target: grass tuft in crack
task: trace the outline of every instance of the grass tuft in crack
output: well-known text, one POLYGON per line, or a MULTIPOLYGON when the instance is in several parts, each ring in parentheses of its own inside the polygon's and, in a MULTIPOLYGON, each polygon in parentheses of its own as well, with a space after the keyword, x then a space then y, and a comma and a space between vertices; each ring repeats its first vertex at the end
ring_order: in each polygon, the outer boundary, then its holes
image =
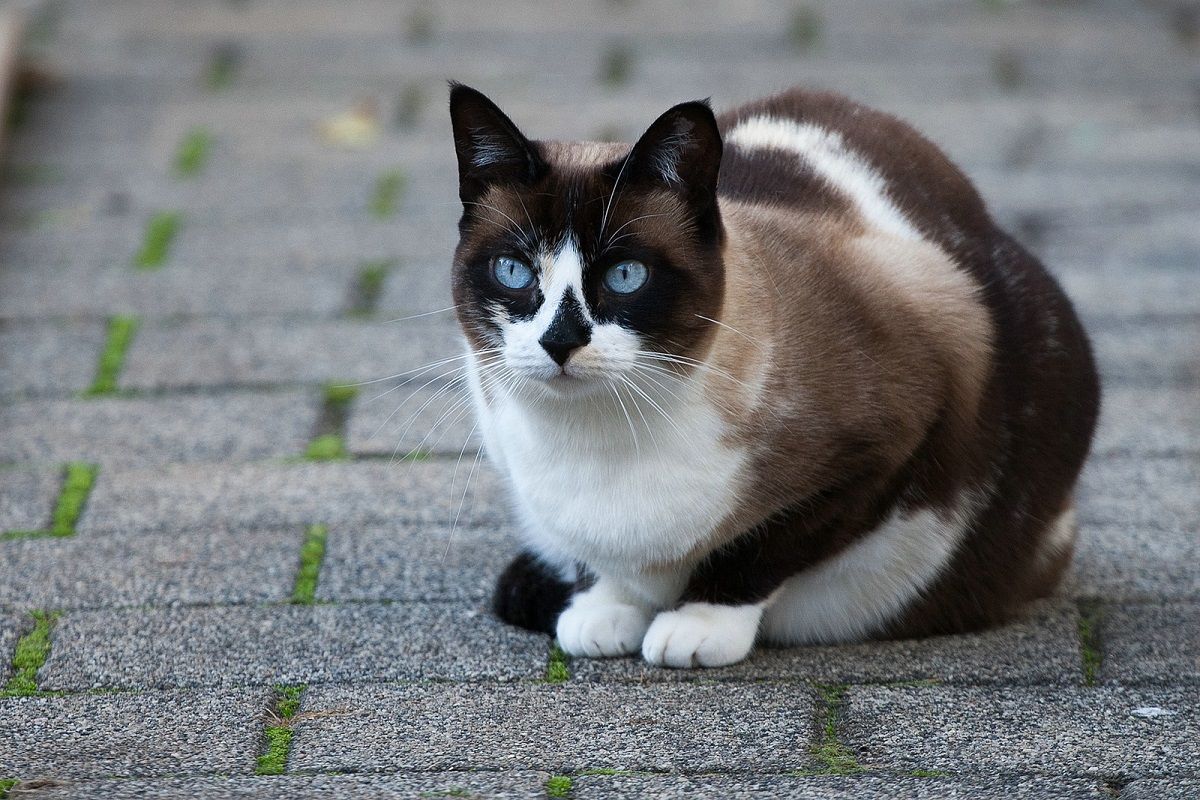
POLYGON ((194 177, 202 171, 207 161, 213 141, 211 133, 206 129, 199 127, 190 130, 181 142, 175 156, 174 167, 177 176, 185 178, 194 177))
POLYGON ((570 680, 570 673, 568 665, 568 657, 556 642, 552 642, 549 653, 549 657, 545 674, 545 682, 552 684, 559 684, 570 680))
POLYGON ((1078 633, 1080 650, 1082 659, 1083 684, 1090 687, 1096 685, 1098 675, 1102 665, 1102 653, 1099 636, 1099 629, 1101 617, 1101 610, 1099 606, 1094 604, 1081 604, 1079 611, 1078 633))
POLYGON ((141 248, 135 256, 133 262, 137 268, 148 270, 160 268, 166 262, 172 244, 182 224, 182 215, 177 212, 159 212, 150 218, 145 231, 141 248))
POLYGON ((405 185, 405 178, 402 172, 398 169, 385 172, 376 181, 370 203, 370 212, 379 219, 388 219, 394 216, 397 210, 401 194, 405 185))
POLYGON ((835 775, 851 775, 863 772, 863 768, 858 764, 850 750, 837 739, 837 725, 844 703, 846 685, 825 685, 817 684, 816 688, 821 697, 824 712, 821 735, 821 742, 813 749, 813 755, 824 764, 823 768, 816 771, 816 774, 835 775))
POLYGON ((19 782, 15 779, 0 779, 0 800, 6 800, 9 796, 9 790, 13 788, 19 782))
POLYGON ((312 461, 337 461, 349 459, 349 455, 344 436, 351 404, 359 392, 354 386, 329 382, 324 388, 323 401, 313 436, 306 449, 304 459, 312 461))
POLYGON ((46 661, 50 651, 52 630, 59 616, 58 612, 34 611, 30 613, 34 621, 33 629, 20 638, 16 646, 12 661, 13 674, 3 692, 2 696, 28 696, 37 693, 37 674, 46 661))
POLYGON ((925 778, 931 778, 948 777, 951 773, 943 770, 931 769, 913 769, 908 773, 910 777, 925 778))
POLYGON ((292 603, 310 605, 314 603, 319 574, 324 560, 328 531, 326 525, 312 525, 307 529, 304 542, 301 548, 300 562, 295 581, 292 596, 292 603))
POLYGON ((256 775, 282 775, 286 770, 292 739, 292 725, 299 709, 305 687, 304 685, 276 685, 274 689, 275 695, 273 707, 268 715, 268 724, 264 732, 265 740, 264 752, 257 758, 256 775))
POLYGON ((634 62, 633 51, 626 45, 622 43, 610 45, 602 57, 599 72, 599 79, 601 83, 611 88, 621 87, 629 83, 632 77, 634 62))
POLYGON ((788 28, 788 36, 793 47, 802 52, 812 50, 820 41, 824 25, 824 21, 819 11, 809 7, 799 7, 793 11, 788 28))
POLYGON ((99 469, 96 465, 80 462, 72 462, 67 465, 63 487, 52 516, 51 535, 57 537, 74 536, 76 525, 95 482, 99 469))
POLYGON ((233 42, 223 42, 218 44, 213 48, 204 80, 208 90, 216 91, 226 88, 232 83, 242 62, 242 51, 240 46, 233 42))
POLYGON ((398 265, 395 259, 381 259, 362 263, 352 288, 348 305, 350 314, 357 316, 369 315, 376 310, 383 293, 384 283, 389 272, 398 265))
POLYGON ((570 797, 573 790, 573 781, 571 777, 564 775, 554 775, 547 779, 545 786, 545 790, 548 797, 553 798, 566 798, 570 797))
POLYGON ((112 394, 117 391, 119 378, 127 352, 132 343, 140 322, 135 316, 117 315, 109 319, 106 341, 98 362, 93 382, 85 392, 85 396, 94 397, 112 394))

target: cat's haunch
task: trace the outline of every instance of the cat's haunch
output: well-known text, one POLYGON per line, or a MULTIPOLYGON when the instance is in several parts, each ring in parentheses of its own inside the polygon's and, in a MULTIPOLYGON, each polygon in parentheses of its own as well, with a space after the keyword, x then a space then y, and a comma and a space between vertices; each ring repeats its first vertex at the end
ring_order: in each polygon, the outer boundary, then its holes
POLYGON ((453 297, 468 347, 469 382, 487 455, 507 481, 527 548, 500 578, 494 609, 510 623, 555 633, 566 652, 586 657, 640 653, 650 663, 678 667, 724 665, 746 658, 757 639, 790 645, 959 632, 995 624, 1054 587, 1070 561, 1076 534, 1071 494, 1096 426, 1100 391, 1088 341, 1069 301, 1041 264, 995 224, 969 181, 939 150, 903 122, 835 95, 794 89, 715 116, 706 102, 682 103, 663 113, 634 145, 528 140, 500 109, 474 89, 454 84, 450 102, 463 209, 453 271, 453 297))

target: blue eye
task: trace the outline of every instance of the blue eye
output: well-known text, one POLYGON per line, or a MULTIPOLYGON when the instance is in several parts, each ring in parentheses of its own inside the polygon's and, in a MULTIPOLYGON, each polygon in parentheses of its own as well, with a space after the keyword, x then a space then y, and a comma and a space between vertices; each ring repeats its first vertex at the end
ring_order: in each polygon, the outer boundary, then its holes
POLYGON ((631 260, 618 263, 609 269, 604 276, 604 283, 610 290, 618 294, 629 294, 641 288, 645 283, 648 277, 648 270, 645 265, 640 262, 631 260))
POLYGON ((534 273, 530 267, 517 259, 506 256, 500 256, 493 261, 493 273, 497 281, 502 285, 510 289, 518 290, 527 288, 534 282, 534 273))

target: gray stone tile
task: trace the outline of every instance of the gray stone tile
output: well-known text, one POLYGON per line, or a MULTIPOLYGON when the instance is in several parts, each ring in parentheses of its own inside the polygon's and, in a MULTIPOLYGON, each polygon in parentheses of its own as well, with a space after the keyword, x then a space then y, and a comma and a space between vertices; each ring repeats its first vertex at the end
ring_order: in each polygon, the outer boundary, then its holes
POLYGON ((6 432, 0 447, 0 462, 62 462, 79 459, 114 467, 140 466, 193 461, 241 461, 302 454, 315 423, 319 398, 309 391, 272 394, 226 393, 214 396, 119 398, 26 402, 0 407, 0 428, 6 432))
POLYGON ((1104 388, 1101 415, 1092 451, 1098 454, 1177 455, 1200 453, 1200 392, 1194 387, 1152 387, 1116 385, 1104 388))
POLYGON ((1200 603, 1165 603, 1161 604, 1106 606, 1100 610, 1099 637, 1104 658, 1099 678, 1102 682, 1126 684, 1200 684, 1200 603))
POLYGON ((1076 596, 1108 601, 1135 601, 1165 598, 1200 600, 1200 538, 1193 529, 1167 530, 1140 525, 1110 524, 1086 524, 1081 527, 1072 571, 1068 576, 1063 591, 1076 596))
POLYGON ((1137 780, 1124 787, 1120 795, 1121 800, 1193 800, 1200 795, 1200 779, 1173 777, 1171 778, 1149 779, 1137 780))
POLYGON ((540 800, 546 796, 544 786, 549 773, 530 771, 515 771, 496 773, 437 772, 383 775, 300 775, 225 777, 178 777, 154 780, 123 780, 71 782, 27 794, 33 800, 192 800, 197 797, 222 798, 226 800, 307 800, 314 797, 335 797, 350 800, 417 800, 423 798, 453 797, 522 798, 540 800))
MULTIPOLYGON (((72 323, 57 325, 34 322, 0 323, 0 395, 9 396, 33 395, 82 391, 91 384, 106 337, 105 325, 101 323, 72 323)), ((7 270, 0 270, 3 276, 7 270)))
POLYGON ((1150 776, 1190 773, 1200 758, 1200 692, 1196 689, 1036 688, 908 688, 862 687, 850 689, 841 738, 865 768, 894 770, 935 769, 967 773, 1150 776), (1159 713, 1148 709, 1161 709, 1174 715, 1140 716, 1159 713))
MULTIPOLYGON (((364 455, 403 457, 412 453, 433 453, 457 456, 462 452, 468 465, 483 441, 475 425, 474 405, 463 381, 449 382, 436 380, 442 370, 413 381, 414 386, 404 386, 394 390, 371 391, 367 386, 353 406, 347 429, 347 444, 352 453, 364 455), (429 381, 435 382, 422 388, 429 381)), ((458 362, 446 369, 454 369, 458 362)))
POLYGON ((0 541, 0 607, 72 609, 119 606, 270 602, 287 600, 291 595, 303 537, 299 527, 285 530, 235 530, 203 529, 147 534, 122 534, 100 537, 41 538, 0 541))
POLYGON ((0 699, 0 728, 7 732, 0 740, 0 774, 47 779, 95 778, 123 776, 143 777, 189 773, 253 774, 269 689, 220 692, 165 692, 0 699))
POLYGON ((9 468, 0 468, 0 532, 40 530, 49 527, 51 517, 63 480, 62 469, 42 469, 9 468))
POLYGON ((715 685, 681 684, 648 687, 631 685, 552 686, 548 685, 415 684, 395 686, 314 687, 306 694, 301 713, 313 714, 295 727, 291 768, 298 771, 485 769, 535 768, 557 772, 601 768, 685 771, 781 771, 811 767, 816 719, 811 691, 802 685, 715 685))
POLYGON ((480 602, 490 598, 498 574, 519 548, 518 538, 508 526, 471 528, 461 526, 453 530, 444 522, 440 525, 347 526, 331 529, 317 595, 321 599, 337 601, 359 600, 430 601, 454 600, 480 602))
POLYGON ((717 797, 739 800, 754 798, 791 798, 795 800, 891 800, 902 797, 912 800, 964 800, 968 798, 1022 798, 1026 800, 1106 800, 1111 797, 1099 780, 1036 777, 1017 775, 988 778, 971 776, 926 778, 902 776, 799 776, 777 775, 753 776, 687 776, 643 775, 639 776, 586 776, 575 779, 571 796, 580 800, 638 797, 665 800, 676 798, 717 797))
POLYGON ((507 627, 474 606, 459 604, 349 604, 336 606, 227 607, 77 612, 62 617, 56 629, 52 651, 40 674, 44 689, 181 687, 284 683, 308 683, 410 680, 512 680, 541 678, 546 664, 547 637, 507 627))
POLYGON ((27 619, 24 615, 10 612, 0 612, 0 654, 4 654, 0 658, 0 686, 5 685, 12 674, 11 656, 18 640, 25 632, 28 626, 27 619))
POLYGON ((1081 477, 1077 497, 1080 519, 1085 524, 1119 524, 1131 529, 1149 528, 1162 531, 1200 531, 1200 493, 1195 488, 1200 485, 1200 456, 1190 454, 1171 457, 1112 456, 1093 458, 1087 464, 1081 477))
POLYGON ((1183 315, 1200 313, 1200 271, 1175 270, 1125 263, 1122 270, 1103 271, 1095 269, 1073 268, 1057 270, 1057 276, 1078 309, 1086 315, 1118 315, 1133 316, 1156 315, 1183 315))
MULTIPOLYGON (((169 532, 218 527, 239 528, 274 528, 323 522, 337 528, 393 523, 442 524, 459 508, 465 481, 460 471, 453 494, 449 489, 455 466, 452 461, 433 460, 392 465, 371 462, 228 465, 177 465, 145 470, 107 470, 97 483, 78 528, 80 536, 141 531, 169 532)), ((483 463, 472 477, 458 525, 465 527, 502 524, 508 519, 508 506, 498 478, 491 468, 483 463)))
POLYGON ((780 649, 758 648, 745 663, 722 668, 695 670, 675 670, 650 667, 639 659, 571 659, 569 666, 573 678, 585 680, 635 680, 641 682, 692 680, 804 680, 829 683, 863 683, 930 680, 946 683, 977 684, 1079 684, 1082 678, 1077 640, 1078 614, 1072 605, 1047 602, 1030 609, 1030 617, 996 630, 975 634, 867 644, 780 649))
POLYGON ((1200 382, 1200 317, 1190 316, 1147 319, 1096 319, 1085 316, 1101 376, 1107 385, 1123 382, 1136 382, 1156 384, 1172 383, 1190 386, 1200 382))
MULTIPOLYGON (((177 387, 265 384, 335 381, 380 381, 360 388, 365 392, 376 388, 379 393, 409 378, 431 374, 420 370, 434 362, 463 353, 455 323, 426 322, 418 329, 368 320, 307 321, 279 319, 243 320, 208 319, 176 323, 144 324, 129 354, 121 383, 124 388, 156 389, 177 387)), ((447 369, 461 362, 449 362, 447 369)))

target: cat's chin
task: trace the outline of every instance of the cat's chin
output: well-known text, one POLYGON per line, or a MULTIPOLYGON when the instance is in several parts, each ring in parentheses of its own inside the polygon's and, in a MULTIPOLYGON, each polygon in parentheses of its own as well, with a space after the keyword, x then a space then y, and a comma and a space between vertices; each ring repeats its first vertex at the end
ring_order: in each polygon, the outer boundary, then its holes
POLYGON ((559 373, 552 376, 538 379, 530 382, 538 386, 544 396, 553 399, 562 399, 581 398, 597 393, 606 385, 602 379, 591 377, 584 377, 567 373, 559 373))

